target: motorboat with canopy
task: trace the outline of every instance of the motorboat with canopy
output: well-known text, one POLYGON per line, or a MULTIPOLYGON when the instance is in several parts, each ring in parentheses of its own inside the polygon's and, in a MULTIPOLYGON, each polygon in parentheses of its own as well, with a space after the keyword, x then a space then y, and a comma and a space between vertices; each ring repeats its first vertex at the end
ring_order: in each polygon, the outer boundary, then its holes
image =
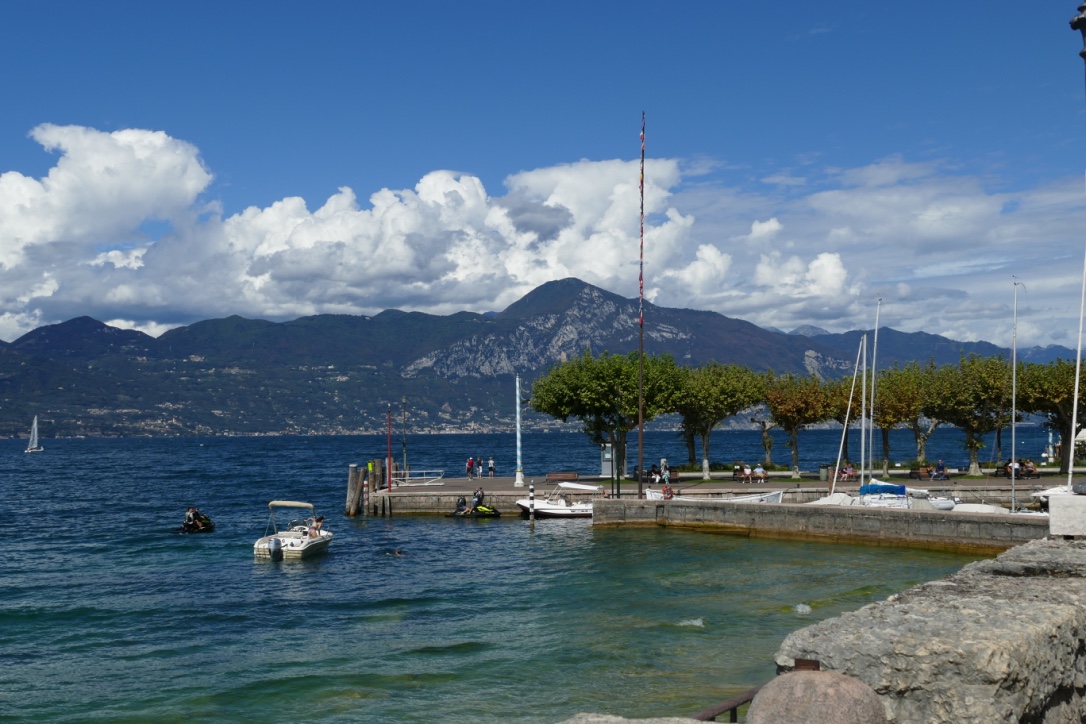
POLYGON ((274 500, 269 503, 269 518, 265 534, 254 543, 254 554, 259 557, 269 558, 273 560, 306 558, 326 550, 334 535, 329 531, 322 528, 323 517, 317 518, 312 503, 286 500, 274 500), (288 525, 280 529, 276 516, 276 510, 280 508, 280 515, 285 515, 287 510, 292 511, 291 515, 298 513, 303 517, 291 519, 288 525), (308 510, 308 516, 303 514, 308 510))

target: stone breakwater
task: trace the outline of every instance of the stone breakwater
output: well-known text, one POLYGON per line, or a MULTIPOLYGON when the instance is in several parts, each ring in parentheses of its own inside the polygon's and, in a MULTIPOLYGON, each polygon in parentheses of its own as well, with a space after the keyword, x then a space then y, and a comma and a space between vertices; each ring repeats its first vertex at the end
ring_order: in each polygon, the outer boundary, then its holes
POLYGON ((779 667, 789 668, 797 658, 817 659, 824 669, 856 677, 878 692, 891 722, 957 723, 962 722, 1086 722, 1086 541, 1036 540, 1008 550, 994 559, 973 563, 946 579, 923 584, 891 598, 796 631, 784 640, 775 658, 779 667))

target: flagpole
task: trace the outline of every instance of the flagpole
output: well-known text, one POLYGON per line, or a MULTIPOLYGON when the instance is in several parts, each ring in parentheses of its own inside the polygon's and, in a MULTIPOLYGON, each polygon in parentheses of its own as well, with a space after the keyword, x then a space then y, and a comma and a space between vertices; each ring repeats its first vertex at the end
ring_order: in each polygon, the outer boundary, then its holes
POLYGON ((644 238, 644 190, 645 140, 645 111, 642 115, 639 187, 640 201, 640 233, 639 280, 639 366, 638 389, 639 393, 638 406, 638 499, 643 498, 643 482, 644 416, 644 238))

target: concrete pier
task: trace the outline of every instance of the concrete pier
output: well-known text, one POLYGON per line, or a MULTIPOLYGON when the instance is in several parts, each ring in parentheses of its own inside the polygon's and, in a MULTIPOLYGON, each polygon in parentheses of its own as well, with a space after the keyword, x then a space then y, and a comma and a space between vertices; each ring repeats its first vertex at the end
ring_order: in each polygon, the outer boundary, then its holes
POLYGON ((770 538, 922 548, 991 555, 1028 541, 1048 535, 1048 518, 1041 516, 1011 515, 981 515, 940 511, 881 508, 861 506, 819 506, 788 504, 757 504, 751 503, 623 500, 598 500, 593 509, 593 526, 659 526, 694 529, 757 538, 770 538))

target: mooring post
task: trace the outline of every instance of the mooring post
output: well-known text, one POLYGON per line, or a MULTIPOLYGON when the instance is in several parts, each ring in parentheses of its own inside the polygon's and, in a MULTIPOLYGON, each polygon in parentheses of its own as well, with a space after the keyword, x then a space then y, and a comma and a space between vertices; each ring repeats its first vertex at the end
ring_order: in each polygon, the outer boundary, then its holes
POLYGON ((534 482, 533 480, 529 487, 529 518, 530 522, 534 523, 535 517, 535 501, 534 482))
POLYGON ((361 472, 361 482, 360 486, 362 493, 362 501, 361 510, 363 515, 369 515, 370 491, 370 478, 368 467, 361 472))
POLYGON ((348 478, 347 496, 345 512, 348 517, 355 517, 358 513, 359 485, 358 467, 357 464, 350 464, 348 478))

